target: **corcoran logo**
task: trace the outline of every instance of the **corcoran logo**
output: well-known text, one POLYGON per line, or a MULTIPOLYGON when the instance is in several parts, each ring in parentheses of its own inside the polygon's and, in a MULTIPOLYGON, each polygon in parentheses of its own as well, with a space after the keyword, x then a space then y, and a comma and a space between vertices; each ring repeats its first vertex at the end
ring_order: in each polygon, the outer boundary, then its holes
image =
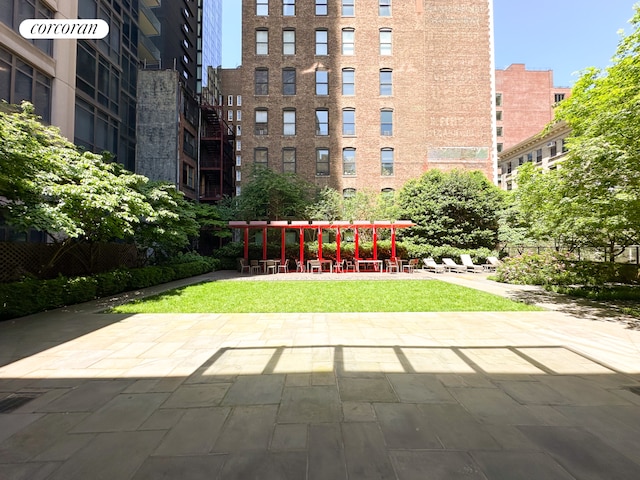
POLYGON ((30 39, 101 39, 108 35, 109 31, 109 26, 104 20, 98 19, 76 19, 70 20, 52 19, 28 19, 21 22, 19 29, 20 34, 25 38, 30 39))

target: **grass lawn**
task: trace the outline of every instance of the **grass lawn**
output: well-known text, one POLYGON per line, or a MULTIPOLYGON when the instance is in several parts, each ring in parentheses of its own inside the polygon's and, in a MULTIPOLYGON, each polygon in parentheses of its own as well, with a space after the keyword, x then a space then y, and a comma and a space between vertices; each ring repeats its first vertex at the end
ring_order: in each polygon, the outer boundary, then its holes
POLYGON ((204 283, 180 288, 113 308, 110 313, 273 313, 344 312, 418 312, 471 311, 529 311, 542 310, 537 307, 516 302, 487 293, 435 280, 367 281, 220 281, 204 283))

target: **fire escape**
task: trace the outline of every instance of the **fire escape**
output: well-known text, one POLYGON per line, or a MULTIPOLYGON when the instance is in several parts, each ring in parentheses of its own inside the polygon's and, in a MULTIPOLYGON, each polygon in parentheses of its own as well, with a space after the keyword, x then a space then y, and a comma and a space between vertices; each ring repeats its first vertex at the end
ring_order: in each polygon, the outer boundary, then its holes
POLYGON ((234 150, 235 136, 233 128, 227 124, 222 115, 222 107, 208 104, 200 104, 201 120, 200 151, 200 201, 208 203, 217 202, 225 196, 231 196, 235 194, 234 181, 234 150))

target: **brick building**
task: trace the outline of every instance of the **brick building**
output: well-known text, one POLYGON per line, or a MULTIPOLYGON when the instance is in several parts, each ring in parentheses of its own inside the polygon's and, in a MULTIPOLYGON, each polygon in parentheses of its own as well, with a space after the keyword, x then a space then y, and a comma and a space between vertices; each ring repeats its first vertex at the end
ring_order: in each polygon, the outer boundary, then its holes
POLYGON ((299 0, 242 0, 242 68, 222 73, 222 88, 226 100, 235 99, 234 105, 224 104, 228 115, 243 115, 236 162, 238 186, 256 163, 281 172, 294 172, 320 186, 330 186, 347 194, 359 189, 378 191, 399 189, 409 179, 420 175, 429 168, 448 170, 453 168, 480 169, 492 180, 496 174, 492 39, 492 2, 488 0, 417 0, 410 2, 393 2, 389 0, 351 0, 303 2, 299 0))
POLYGON ((565 87, 553 87, 553 71, 549 70, 540 71, 526 70, 525 64, 513 64, 503 70, 496 70, 495 74, 496 88, 496 130, 498 152, 508 149, 542 131, 546 125, 552 121, 554 116, 554 106, 560 101, 570 96, 571 88, 565 87))

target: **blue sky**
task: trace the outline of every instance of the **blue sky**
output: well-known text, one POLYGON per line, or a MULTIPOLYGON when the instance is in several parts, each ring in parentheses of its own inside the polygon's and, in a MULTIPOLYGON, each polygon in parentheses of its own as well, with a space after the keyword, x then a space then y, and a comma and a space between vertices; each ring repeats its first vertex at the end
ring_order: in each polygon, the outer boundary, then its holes
MULTIPOLYGON (((553 70, 555 86, 571 87, 578 77, 575 73, 591 66, 603 68, 609 65, 620 38, 618 31, 622 29, 627 34, 631 33, 631 27, 628 21, 633 15, 634 0, 494 0, 494 24, 496 69, 506 68, 513 63, 524 63, 529 70, 553 70)), ((240 34, 241 0, 223 0, 223 68, 234 68, 241 64, 241 38, 240 34)))

